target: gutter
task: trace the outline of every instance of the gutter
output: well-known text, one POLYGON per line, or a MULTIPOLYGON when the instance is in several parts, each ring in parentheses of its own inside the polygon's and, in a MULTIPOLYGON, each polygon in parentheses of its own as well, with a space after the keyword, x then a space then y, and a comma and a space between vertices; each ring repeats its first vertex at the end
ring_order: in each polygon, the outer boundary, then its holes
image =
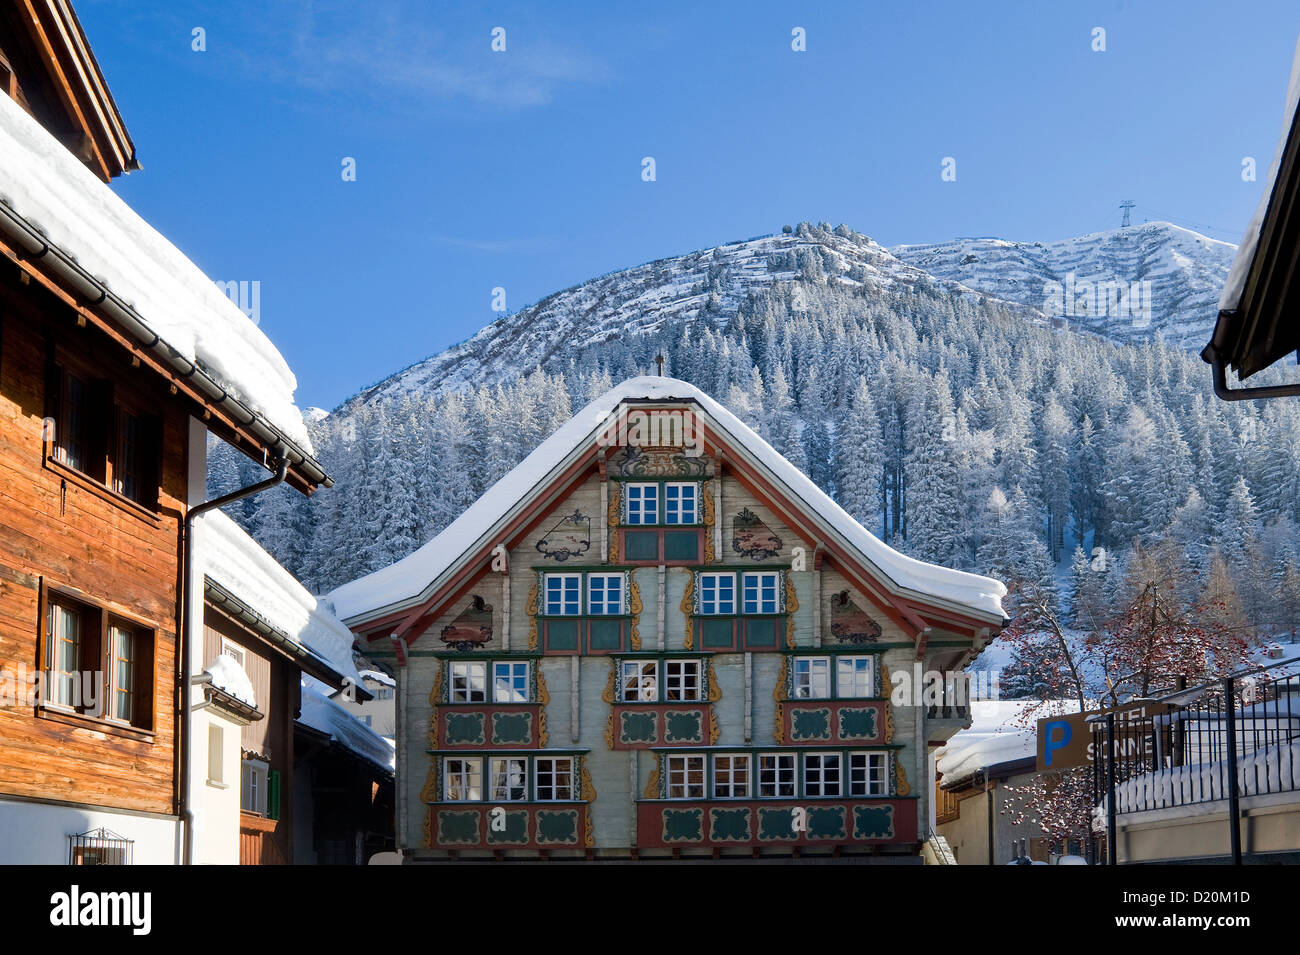
POLYGON ((14 240, 28 259, 46 262, 87 306, 96 308, 120 325, 160 362, 191 383, 214 406, 227 412, 234 420, 269 447, 279 448, 287 463, 311 483, 323 487, 331 487, 333 482, 314 458, 261 415, 238 398, 230 394, 197 364, 178 352, 158 335, 129 303, 122 300, 101 281, 88 273, 69 255, 48 242, 40 230, 0 199, 0 231, 14 240))
POLYGON ((270 478, 191 507, 187 511, 183 525, 182 543, 183 561, 181 636, 178 658, 181 671, 178 688, 181 696, 177 729, 179 736, 181 783, 179 814, 185 827, 182 863, 192 865, 194 820, 191 804, 191 754, 190 697, 191 655, 195 637, 192 625, 193 609, 190 605, 193 574, 193 532, 195 519, 207 512, 261 492, 284 482, 288 475, 289 461, 281 457, 276 471, 270 478))

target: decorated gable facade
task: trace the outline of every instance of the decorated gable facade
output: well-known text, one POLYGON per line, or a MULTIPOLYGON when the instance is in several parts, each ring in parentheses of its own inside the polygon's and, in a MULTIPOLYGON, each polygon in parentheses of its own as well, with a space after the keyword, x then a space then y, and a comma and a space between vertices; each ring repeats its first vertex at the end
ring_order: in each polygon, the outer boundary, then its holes
POLYGON ((890 700, 894 674, 958 670, 1003 626, 1001 583, 915 561, 880 543, 730 412, 684 381, 649 376, 625 382, 581 411, 435 539, 405 559, 329 594, 336 611, 374 656, 392 655, 398 675, 398 829, 401 848, 411 858, 915 854, 925 834, 927 751, 964 725, 963 711, 890 700))

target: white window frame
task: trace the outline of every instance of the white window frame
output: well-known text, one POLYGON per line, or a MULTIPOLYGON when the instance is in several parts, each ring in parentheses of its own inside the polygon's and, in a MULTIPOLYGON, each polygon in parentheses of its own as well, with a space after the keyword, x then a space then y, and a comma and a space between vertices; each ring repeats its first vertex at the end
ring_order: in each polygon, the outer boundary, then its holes
POLYGON ((875 686, 875 661, 873 656, 851 656, 841 655, 835 657, 836 685, 836 699, 862 699, 874 696, 875 686))
POLYGON ((107 629, 108 649, 107 700, 104 709, 104 717, 130 726, 135 717, 137 690, 135 677, 140 649, 138 632, 119 621, 115 622, 110 618, 107 629), (126 659, 127 665, 124 677, 119 668, 119 654, 122 637, 129 643, 129 653, 126 659), (119 699, 125 702, 125 715, 119 712, 119 699))
POLYGON ((699 603, 701 615, 718 616, 735 616, 737 603, 736 576, 735 572, 700 572, 698 581, 700 598, 699 603), (723 597, 723 581, 728 582, 730 593, 729 603, 723 597))
POLYGON ((660 665, 658 660, 624 660, 620 662, 621 684, 621 702, 656 703, 660 701, 660 665))
POLYGON ((759 572, 746 572, 741 575, 741 592, 740 596, 742 612, 747 615, 776 614, 780 612, 781 604, 781 571, 761 571, 759 572), (764 597, 764 592, 769 589, 771 593, 770 609, 764 609, 768 603, 764 597), (755 601, 751 604, 750 595, 751 583, 755 584, 755 601))
POLYGON ((487 661, 479 660, 455 660, 450 663, 449 673, 448 698, 451 703, 484 703, 488 702, 487 669, 487 661), (464 687, 457 687, 458 680, 464 680, 464 687), (479 693, 479 699, 474 698, 475 693, 479 693))
POLYGON ((82 680, 81 676, 83 647, 86 636, 86 613, 79 606, 70 606, 55 600, 49 600, 48 608, 47 658, 46 663, 48 678, 46 682, 45 702, 70 710, 74 709, 80 697, 82 680), (65 668, 64 664, 68 662, 61 652, 66 642, 70 647, 72 668, 65 668), (72 622, 72 635, 65 638, 60 622, 65 619, 72 622))
POLYGON ((757 764, 756 781, 759 798, 796 798, 798 794, 797 762, 795 753, 775 752, 759 753, 757 764), (767 773, 773 774, 770 780, 763 777, 767 773))
POLYGON ((483 761, 480 756, 443 756, 442 776, 443 784, 443 797, 445 802, 482 802, 483 790, 483 761), (459 764, 454 772, 453 764, 459 764))
POLYGON ((614 616, 626 614, 626 591, 624 573, 589 573, 586 580, 587 612, 589 616, 614 616), (611 582, 614 582, 618 590, 617 604, 610 604, 609 595, 611 582), (594 585, 599 581, 601 594, 598 599, 594 593, 594 585))
POLYGON ((663 685, 665 702, 700 702, 703 697, 701 660, 697 659, 669 659, 664 661, 663 685), (674 667, 679 668, 675 675, 674 667))
POLYGON ((667 799, 705 799, 708 789, 705 756, 701 754, 677 754, 666 757, 667 799), (692 781, 692 777, 698 774, 698 781, 692 781))
POLYGON ((793 660, 793 689, 792 698, 797 699, 831 699, 831 658, 827 656, 799 656, 793 660))
POLYGON ((626 510, 627 526, 641 526, 656 525, 660 523, 659 509, 661 498, 659 483, 641 483, 627 483, 624 488, 627 505, 626 510), (645 519, 649 515, 649 520, 645 519))
POLYGON ((849 773, 848 786, 848 795, 852 797, 877 796, 888 795, 888 754, 879 752, 853 751, 848 754, 849 773))
POLYGON ((489 762, 490 783, 489 793, 491 802, 529 802, 529 769, 527 757, 508 756, 506 757, 490 757, 489 762), (513 779, 501 776, 503 771, 507 774, 516 773, 517 777, 513 779), (516 790, 519 794, 513 795, 516 790))
POLYGON ((549 616, 581 616, 583 612, 583 573, 545 573, 543 577, 543 605, 544 613, 549 616), (558 601, 553 598, 551 581, 560 582, 558 601), (569 598, 576 592, 577 601, 576 610, 568 611, 569 598), (569 582, 576 582, 573 588, 569 586, 569 582))
POLYGON ((804 752, 802 756, 804 776, 804 793, 806 797, 841 797, 844 789, 842 754, 836 752, 804 752), (828 770, 834 769, 833 779, 829 778, 828 770))
POLYGON ((267 815, 269 787, 269 765, 266 761, 257 759, 242 759, 241 763, 240 780, 240 812, 251 812, 263 816, 267 815), (247 808, 251 804, 253 808, 247 808))
POLYGON ((245 665, 246 657, 246 648, 239 644, 234 642, 223 636, 221 639, 221 644, 220 653, 231 657, 242 669, 245 665))
POLYGON ((511 704, 529 702, 530 673, 528 661, 492 661, 492 702, 511 704), (522 671, 522 691, 516 686, 522 671))
POLYGON ((573 756, 535 757, 535 770, 536 802, 559 802, 574 801, 576 797, 574 781, 575 769, 575 760, 573 756), (561 769, 563 763, 565 768, 561 769))
POLYGON ((669 482, 664 485, 664 524, 675 526, 692 526, 699 523, 699 513, 700 491, 699 484, 692 482, 669 482), (682 492, 689 491, 688 495, 682 492))
POLYGON ((751 788, 751 770, 753 761, 749 754, 720 754, 713 757, 713 799, 748 799, 751 788), (722 762, 726 761, 725 769, 722 762))

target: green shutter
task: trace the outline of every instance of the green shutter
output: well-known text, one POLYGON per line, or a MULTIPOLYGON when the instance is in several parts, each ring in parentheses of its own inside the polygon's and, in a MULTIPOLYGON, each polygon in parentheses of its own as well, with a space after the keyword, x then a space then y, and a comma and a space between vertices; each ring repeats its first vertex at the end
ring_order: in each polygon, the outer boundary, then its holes
POLYGON ((268 777, 267 813, 269 819, 277 820, 280 818, 281 800, 281 772, 274 770, 269 770, 268 777))

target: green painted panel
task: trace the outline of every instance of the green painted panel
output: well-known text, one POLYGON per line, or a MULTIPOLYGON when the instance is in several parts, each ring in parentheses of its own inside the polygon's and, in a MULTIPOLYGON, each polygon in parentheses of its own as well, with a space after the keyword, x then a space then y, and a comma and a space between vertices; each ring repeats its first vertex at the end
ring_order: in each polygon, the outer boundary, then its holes
POLYGON ((810 708, 792 709, 792 727, 791 732, 792 740, 798 742, 813 740, 831 740, 830 717, 830 711, 828 707, 814 709, 810 708))
POLYGON ((447 732, 445 741, 448 745, 481 744, 485 743, 485 715, 481 713, 448 713, 446 717, 447 732))
POLYGON ((731 648, 733 643, 733 623, 731 619, 712 620, 705 618, 701 624, 702 635, 701 639, 702 649, 719 648, 731 648))
POLYGON ((677 711, 667 710, 665 714, 665 742, 670 743, 693 742, 703 742, 703 712, 698 710, 684 711, 677 711))
POLYGON ((891 804, 880 806, 860 806, 854 808, 854 838, 861 839, 881 838, 886 839, 893 838, 895 834, 893 818, 894 808, 891 804))
POLYGON ((574 620, 560 620, 550 619, 545 622, 547 648, 551 650, 571 651, 578 649, 579 633, 579 623, 574 620))
POLYGON ((784 620, 763 619, 761 620, 747 620, 743 621, 745 648, 769 649, 778 646, 778 634, 782 632, 784 627, 784 620))
POLYGON ((698 842, 703 840, 702 823, 703 810, 699 808, 683 810, 663 809, 663 825, 662 838, 665 843, 680 842, 698 842))
POLYGON ((710 810, 710 840, 715 842, 726 841, 749 841, 751 837, 750 832, 750 810, 746 807, 732 809, 724 809, 714 808, 710 810))
POLYGON ((532 728, 533 714, 526 712, 518 713, 492 713, 492 719, 493 727, 492 742, 499 745, 518 744, 526 744, 532 741, 532 728))
POLYGON ((638 532, 630 531, 625 534, 624 540, 626 553, 623 558, 630 561, 658 560, 658 532, 642 531, 638 532))
POLYGON ((524 811, 498 811, 498 806, 489 812, 488 821, 488 844, 525 844, 528 840, 528 813, 524 811))
POLYGON ((793 811, 789 808, 766 808, 760 807, 758 811, 759 819, 759 830, 758 837, 760 841, 785 840, 792 840, 798 837, 793 827, 793 811))
POLYGON ((664 535, 665 561, 689 561, 696 562, 700 559, 699 554, 699 536, 697 532, 666 531, 664 535))
POLYGON ((442 845, 475 845, 480 842, 479 831, 480 814, 476 811, 439 811, 437 815, 437 844, 442 845))
POLYGON ((622 620, 605 620, 593 619, 590 624, 590 646, 592 650, 617 650, 622 648, 622 620))
POLYGON ((653 743, 657 741, 657 713, 625 712, 620 713, 621 727, 619 741, 626 744, 637 743, 653 743))
POLYGON ((807 811, 808 838, 819 839, 846 838, 845 821, 846 811, 844 807, 835 806, 833 807, 809 807, 807 811))
POLYGON ((578 840, 577 828, 578 814, 577 810, 554 811, 550 810, 538 810, 537 815, 537 844, 577 844, 578 840))
POLYGON ((877 711, 873 708, 852 709, 842 708, 839 712, 839 737, 844 740, 859 739, 874 739, 877 734, 877 711))

